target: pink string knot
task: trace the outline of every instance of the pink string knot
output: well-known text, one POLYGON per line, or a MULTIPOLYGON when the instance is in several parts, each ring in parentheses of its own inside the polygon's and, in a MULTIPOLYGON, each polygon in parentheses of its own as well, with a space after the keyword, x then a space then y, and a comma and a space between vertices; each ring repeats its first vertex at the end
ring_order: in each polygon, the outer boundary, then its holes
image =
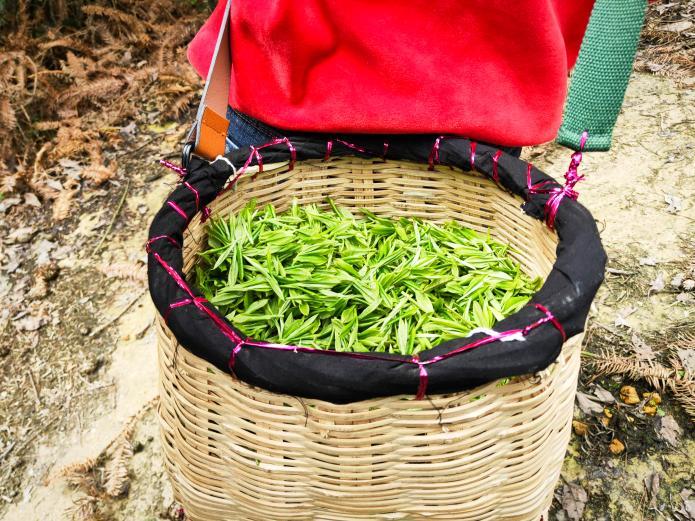
POLYGON ((565 182, 564 186, 551 188, 547 188, 547 186, 554 183, 553 181, 542 181, 533 185, 531 179, 531 171, 532 165, 529 164, 527 168, 527 182, 528 194, 550 194, 544 208, 544 212, 547 225, 552 231, 560 204, 565 197, 574 200, 578 199, 579 194, 575 189, 576 184, 585 178, 577 172, 582 160, 582 154, 588 135, 587 131, 583 131, 580 141, 580 149, 572 154, 570 164, 566 173, 564 174, 565 182))
POLYGON ((159 164, 173 171, 183 178, 187 175, 186 169, 173 163, 169 161, 164 159, 160 159, 159 164))
POLYGON ((290 154, 290 158, 288 170, 293 170, 296 162, 297 157, 296 148, 287 137, 282 138, 276 138, 269 142, 259 146, 250 146, 250 153, 244 164, 236 173, 219 195, 233 188, 239 179, 251 165, 252 162, 255 158, 258 168, 258 172, 253 176, 254 180, 258 174, 263 172, 263 158, 259 151, 261 150, 279 144, 286 144, 290 154))

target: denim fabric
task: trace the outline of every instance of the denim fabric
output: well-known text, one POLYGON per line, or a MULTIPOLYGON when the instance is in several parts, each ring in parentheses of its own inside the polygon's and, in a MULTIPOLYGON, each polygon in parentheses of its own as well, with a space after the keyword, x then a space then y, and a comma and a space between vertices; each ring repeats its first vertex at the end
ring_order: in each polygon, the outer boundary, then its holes
MULTIPOLYGON (((240 148, 247 147, 253 145, 260 145, 268 142, 277 137, 281 137, 285 135, 283 131, 267 125, 228 106, 227 117, 230 122, 226 143, 226 152, 240 148)), ((514 157, 519 157, 521 152, 521 147, 498 147, 514 157)), ((306 133, 292 132, 292 134, 299 134, 320 137, 323 134, 315 133, 306 133)), ((342 138, 350 141, 350 136, 343 136, 342 138)), ((340 135, 331 137, 341 139, 340 135)), ((383 137, 388 141, 388 136, 383 137)))
POLYGON ((233 109, 228 106, 227 117, 230 123, 226 141, 226 152, 240 148, 267 143, 276 137, 280 137, 283 133, 266 125, 259 121, 233 109))

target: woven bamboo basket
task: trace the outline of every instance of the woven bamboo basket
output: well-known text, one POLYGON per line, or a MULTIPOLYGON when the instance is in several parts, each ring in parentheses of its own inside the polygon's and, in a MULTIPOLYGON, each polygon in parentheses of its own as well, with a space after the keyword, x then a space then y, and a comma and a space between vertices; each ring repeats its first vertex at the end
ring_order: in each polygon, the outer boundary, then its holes
MULTIPOLYGON (((435 520, 537 521, 547 515, 568 443, 580 358, 581 334, 567 341, 557 362, 539 374, 511 378, 508 382, 492 382, 473 390, 416 400, 412 395, 380 398, 342 405, 278 394, 248 385, 180 347, 162 320, 158 321, 158 335, 161 399, 159 410, 166 466, 178 501, 183 505, 188 519, 195 521, 247 520, 260 521, 291 520, 351 521, 364 520, 435 520)), ((301 203, 322 203, 329 197, 346 208, 366 208, 385 217, 410 216, 435 221, 456 220, 514 246, 516 259, 529 275, 547 276, 555 259, 556 236, 543 223, 519 211, 520 198, 508 194, 482 175, 439 165, 432 172, 423 164, 344 157, 324 161, 302 161, 290 172, 285 165, 266 165, 262 175, 242 177, 235 188, 217 199, 211 207, 216 216, 238 211, 252 198, 284 210, 296 199, 301 203)), ((198 215, 187 228, 184 251, 184 272, 190 272, 197 253, 205 244, 205 228, 198 215)))

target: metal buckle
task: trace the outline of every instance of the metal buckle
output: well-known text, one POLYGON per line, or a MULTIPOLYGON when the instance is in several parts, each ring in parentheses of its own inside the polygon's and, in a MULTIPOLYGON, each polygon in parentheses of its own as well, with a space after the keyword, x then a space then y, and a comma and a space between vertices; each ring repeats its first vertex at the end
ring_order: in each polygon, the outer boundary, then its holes
POLYGON ((194 148, 194 143, 189 142, 184 145, 182 152, 182 166, 187 172, 189 167, 192 153, 194 148))

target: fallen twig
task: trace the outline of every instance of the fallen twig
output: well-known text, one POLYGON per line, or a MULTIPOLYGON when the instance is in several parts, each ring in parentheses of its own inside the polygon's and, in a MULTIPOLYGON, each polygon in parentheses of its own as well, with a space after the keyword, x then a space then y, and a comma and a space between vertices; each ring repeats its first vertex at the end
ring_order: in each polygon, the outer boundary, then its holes
POLYGON ((90 256, 94 256, 98 252, 107 236, 109 235, 121 210, 126 198, 129 188, 130 180, 128 180, 118 205, 108 226, 104 233, 101 237, 97 245, 92 252, 90 256))
POLYGON ((612 268, 607 268, 606 271, 607 273, 617 275, 633 275, 637 272, 623 270, 612 268))
POLYGON ((119 319, 147 292, 147 288, 145 288, 134 298, 115 316, 88 334, 89 337, 93 337, 99 334, 119 319))
POLYGON ((38 405, 41 405, 42 403, 38 387, 34 378, 33 374, 31 370, 27 368, 26 371, 29 377, 34 393, 35 397, 35 401, 36 401, 38 405))

